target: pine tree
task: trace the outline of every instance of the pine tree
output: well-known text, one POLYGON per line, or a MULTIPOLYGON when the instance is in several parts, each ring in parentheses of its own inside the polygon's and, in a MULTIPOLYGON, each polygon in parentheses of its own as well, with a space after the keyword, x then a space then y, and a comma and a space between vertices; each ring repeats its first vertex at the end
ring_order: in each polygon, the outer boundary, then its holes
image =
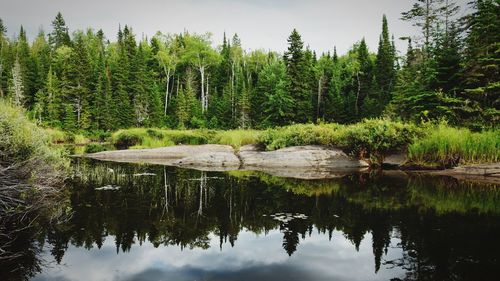
POLYGON ((293 99, 290 94, 286 69, 285 65, 278 61, 265 66, 259 74, 259 78, 257 87, 257 91, 261 94, 264 99, 262 101, 258 100, 253 105, 254 117, 260 126, 265 127, 276 125, 282 125, 291 124, 293 115, 294 115, 293 106, 293 99))
POLYGON ((366 112, 361 112, 361 108, 366 98, 373 98, 369 96, 372 91, 373 73, 373 63, 370 57, 369 51, 364 38, 363 38, 360 43, 357 50, 357 60, 359 65, 359 69, 355 74, 355 80, 357 84, 356 93, 356 98, 354 106, 354 112, 358 119, 361 119, 361 117, 367 117, 366 112))
POLYGON ((489 124, 497 124, 500 120, 500 33, 500 6, 496 0, 477 0, 472 3, 475 12, 468 16, 465 20, 467 30, 466 47, 466 63, 463 83, 465 91, 465 97, 478 104, 481 109, 481 112, 476 112, 472 118, 478 118, 475 116, 480 115, 478 122, 486 122, 489 124))
POLYGON ((385 15, 383 16, 382 33, 380 37, 378 49, 375 66, 375 76, 378 88, 377 110, 379 114, 391 98, 391 93, 395 83, 395 50, 390 40, 387 19, 385 15))
POLYGON ((307 122, 311 120, 312 110, 311 94, 309 77, 303 77, 306 70, 307 61, 304 55, 303 44, 300 34, 294 29, 288 39, 289 46, 284 56, 289 83, 288 90, 294 102, 292 110, 294 112, 293 121, 301 123, 307 122))
POLYGON ((68 28, 62 15, 59 11, 55 18, 52 22, 53 30, 50 34, 49 37, 49 44, 52 46, 53 50, 54 50, 62 46, 69 46, 70 44, 70 40, 68 28))

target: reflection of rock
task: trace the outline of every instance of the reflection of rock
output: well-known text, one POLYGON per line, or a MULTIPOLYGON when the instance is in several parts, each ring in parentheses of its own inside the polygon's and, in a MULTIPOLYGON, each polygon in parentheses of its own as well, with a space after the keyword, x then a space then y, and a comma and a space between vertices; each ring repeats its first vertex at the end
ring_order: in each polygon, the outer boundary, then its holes
POLYGON ((134 177, 149 176, 156 176, 156 174, 154 173, 149 173, 145 172, 147 173, 139 173, 133 174, 134 177))
POLYGON ((107 185, 102 187, 96 188, 94 189, 100 191, 113 190, 111 191, 115 190, 119 190, 120 188, 120 186, 107 185))
POLYGON ((490 164, 480 164, 459 166, 452 169, 448 169, 439 171, 433 171, 428 173, 438 175, 447 175, 451 176, 460 180, 471 180, 481 182, 499 184, 500 182, 500 163, 492 163, 490 164))

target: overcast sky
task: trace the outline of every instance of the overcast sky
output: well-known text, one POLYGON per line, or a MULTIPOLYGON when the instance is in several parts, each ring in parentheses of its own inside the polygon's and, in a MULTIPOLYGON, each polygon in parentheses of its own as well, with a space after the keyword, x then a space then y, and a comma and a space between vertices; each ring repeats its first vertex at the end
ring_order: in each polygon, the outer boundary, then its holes
MULTIPOLYGON (((224 31, 228 34, 238 33, 245 49, 261 49, 283 52, 286 48, 286 40, 292 29, 297 28, 306 45, 319 52, 331 50, 335 44, 340 54, 344 53, 355 42, 365 37, 371 50, 376 51, 378 40, 381 30, 382 15, 387 14, 390 32, 397 38, 416 33, 415 28, 399 19, 401 12, 410 9, 414 1, 410 0, 0 0, 0 15, 8 29, 9 35, 17 34, 21 24, 26 28, 29 38, 34 38, 41 26, 47 31, 51 29, 51 22, 57 13, 61 11, 71 31, 91 27, 95 29, 102 28, 108 38, 114 42, 119 24, 131 26, 139 39, 143 35, 149 37, 158 31, 165 33, 178 33, 186 30, 199 33, 209 32, 213 34, 214 45, 220 45, 224 31)), ((407 44, 398 40, 397 45, 400 50, 405 50, 407 44)))

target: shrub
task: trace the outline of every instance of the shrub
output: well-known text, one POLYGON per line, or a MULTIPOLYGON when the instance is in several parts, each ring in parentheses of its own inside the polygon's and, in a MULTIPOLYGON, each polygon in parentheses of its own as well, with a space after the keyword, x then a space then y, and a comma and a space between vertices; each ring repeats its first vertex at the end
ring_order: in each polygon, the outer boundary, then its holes
POLYGON ((387 154, 405 149, 415 138, 420 131, 414 125, 405 123, 392 121, 384 119, 367 119, 361 122, 347 126, 338 131, 339 144, 349 152, 361 159, 365 159, 369 161, 371 165, 381 165, 384 159, 387 154))
POLYGON ((139 145, 143 142, 143 137, 141 133, 136 130, 119 130, 119 131, 112 135, 112 142, 114 146, 118 149, 126 149, 132 146, 139 145))
POLYGON ((306 124, 297 124, 284 127, 281 127, 273 129, 269 129, 260 134, 258 138, 259 143, 264 144, 267 150, 272 150, 279 149, 290 146, 311 145, 334 145, 337 141, 336 129, 337 130, 343 126, 336 124, 324 124, 320 125, 306 124))
POLYGON ((91 143, 86 146, 84 152, 87 153, 95 153, 105 151, 107 150, 106 147, 100 144, 91 143))

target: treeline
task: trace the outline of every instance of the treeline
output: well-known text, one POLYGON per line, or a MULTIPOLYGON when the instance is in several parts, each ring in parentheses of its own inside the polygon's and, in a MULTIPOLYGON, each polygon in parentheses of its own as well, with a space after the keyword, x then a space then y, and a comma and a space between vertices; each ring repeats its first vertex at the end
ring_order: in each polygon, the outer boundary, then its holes
POLYGON ((354 123, 364 118, 384 116, 412 121, 444 119, 453 124, 465 125, 477 129, 495 126, 500 118, 499 103, 500 75, 500 8, 497 0, 476 0, 471 3, 470 13, 458 18, 459 7, 451 0, 416 0, 412 9, 402 14, 402 20, 409 21, 422 30, 419 38, 401 38, 409 41, 406 55, 398 56, 384 15, 378 51, 371 54, 363 38, 341 57, 335 50, 319 55, 304 45, 299 33, 294 29, 288 39, 289 46, 283 55, 259 50, 245 52, 237 34, 228 39, 225 35, 221 45, 214 49, 209 35, 185 33, 170 35, 158 33, 151 38, 136 38, 130 26, 120 27, 116 41, 110 42, 101 30, 76 31, 71 34, 60 12, 52 23, 52 30, 48 35, 43 31, 30 43, 22 26, 17 37, 10 39, 6 37, 6 30, 0 19, 0 96, 7 97, 15 104, 24 106, 39 123, 71 131, 82 130, 107 131, 134 126, 184 128, 262 128, 295 123, 320 122, 354 123))

